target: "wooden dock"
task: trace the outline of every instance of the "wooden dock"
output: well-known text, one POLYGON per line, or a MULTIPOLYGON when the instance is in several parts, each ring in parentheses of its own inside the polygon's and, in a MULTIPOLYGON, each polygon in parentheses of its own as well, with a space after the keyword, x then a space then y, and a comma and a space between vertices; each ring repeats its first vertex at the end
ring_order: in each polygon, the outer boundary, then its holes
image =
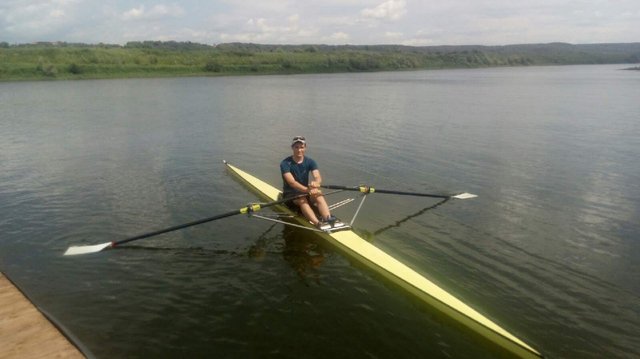
POLYGON ((0 272, 0 358, 86 358, 83 354, 71 343, 59 329, 48 320, 10 280, 0 272))

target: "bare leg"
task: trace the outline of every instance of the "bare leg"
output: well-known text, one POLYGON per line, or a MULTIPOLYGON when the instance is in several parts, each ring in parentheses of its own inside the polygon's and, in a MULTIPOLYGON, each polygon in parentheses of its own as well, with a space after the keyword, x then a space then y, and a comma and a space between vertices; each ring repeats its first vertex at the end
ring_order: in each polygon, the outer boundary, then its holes
POLYGON ((330 215, 330 211, 328 207, 327 203, 324 197, 324 196, 321 195, 311 200, 315 201, 315 203, 322 218, 327 219, 330 215))
MULTIPOLYGON (((309 203, 306 197, 303 197, 298 199, 294 200, 294 202, 300 209, 303 215, 310 221, 315 225, 317 225, 319 221, 309 203)), ((325 204, 326 206, 326 201, 325 204)))

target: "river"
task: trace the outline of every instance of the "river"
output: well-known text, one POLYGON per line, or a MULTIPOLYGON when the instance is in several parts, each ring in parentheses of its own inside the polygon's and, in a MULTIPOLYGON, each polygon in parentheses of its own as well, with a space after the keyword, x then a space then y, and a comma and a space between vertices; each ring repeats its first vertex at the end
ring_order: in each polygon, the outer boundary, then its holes
MULTIPOLYGON (((70 246, 108 242, 234 210, 257 199, 225 170, 224 159, 269 182, 280 185, 279 161, 289 154, 291 137, 302 134, 308 138, 307 154, 319 163, 326 183, 348 185, 366 184, 387 189, 428 192, 472 192, 479 198, 435 205, 438 200, 377 194, 369 196, 354 225, 356 232, 435 282, 551 358, 623 358, 640 356, 640 110, 640 72, 618 70, 625 65, 530 67, 343 74, 0 83, 0 268, 41 308, 51 315, 90 355, 99 358, 198 357, 490 358, 493 352, 471 336, 433 315, 431 310, 319 240, 313 234, 241 215, 136 242, 95 254, 70 257, 61 255, 70 246)), ((342 218, 352 217, 354 205, 335 210, 342 218)))

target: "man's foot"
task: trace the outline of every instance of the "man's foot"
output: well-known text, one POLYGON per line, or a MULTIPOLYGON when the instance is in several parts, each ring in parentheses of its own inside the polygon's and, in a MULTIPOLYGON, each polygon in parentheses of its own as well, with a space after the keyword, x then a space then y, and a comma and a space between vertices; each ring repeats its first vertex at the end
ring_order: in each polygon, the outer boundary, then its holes
POLYGON ((334 216, 321 220, 315 224, 311 223, 314 227, 321 231, 326 232, 330 232, 347 229, 351 228, 350 225, 346 224, 342 222, 334 216))
POLYGON ((330 216, 323 220, 327 223, 333 228, 334 227, 337 220, 337 219, 334 215, 330 215, 330 216))

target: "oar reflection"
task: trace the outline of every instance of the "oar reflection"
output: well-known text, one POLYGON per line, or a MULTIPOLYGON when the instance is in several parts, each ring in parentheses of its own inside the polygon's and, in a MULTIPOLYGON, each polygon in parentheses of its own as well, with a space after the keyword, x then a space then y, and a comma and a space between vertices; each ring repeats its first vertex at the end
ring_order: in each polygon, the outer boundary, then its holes
POLYGON ((400 227, 404 223, 408 221, 413 218, 420 216, 427 212, 436 208, 442 205, 450 200, 450 198, 446 198, 432 205, 422 209, 419 211, 404 218, 397 221, 393 224, 383 227, 371 233, 371 235, 374 236, 378 235, 390 229, 400 227))

